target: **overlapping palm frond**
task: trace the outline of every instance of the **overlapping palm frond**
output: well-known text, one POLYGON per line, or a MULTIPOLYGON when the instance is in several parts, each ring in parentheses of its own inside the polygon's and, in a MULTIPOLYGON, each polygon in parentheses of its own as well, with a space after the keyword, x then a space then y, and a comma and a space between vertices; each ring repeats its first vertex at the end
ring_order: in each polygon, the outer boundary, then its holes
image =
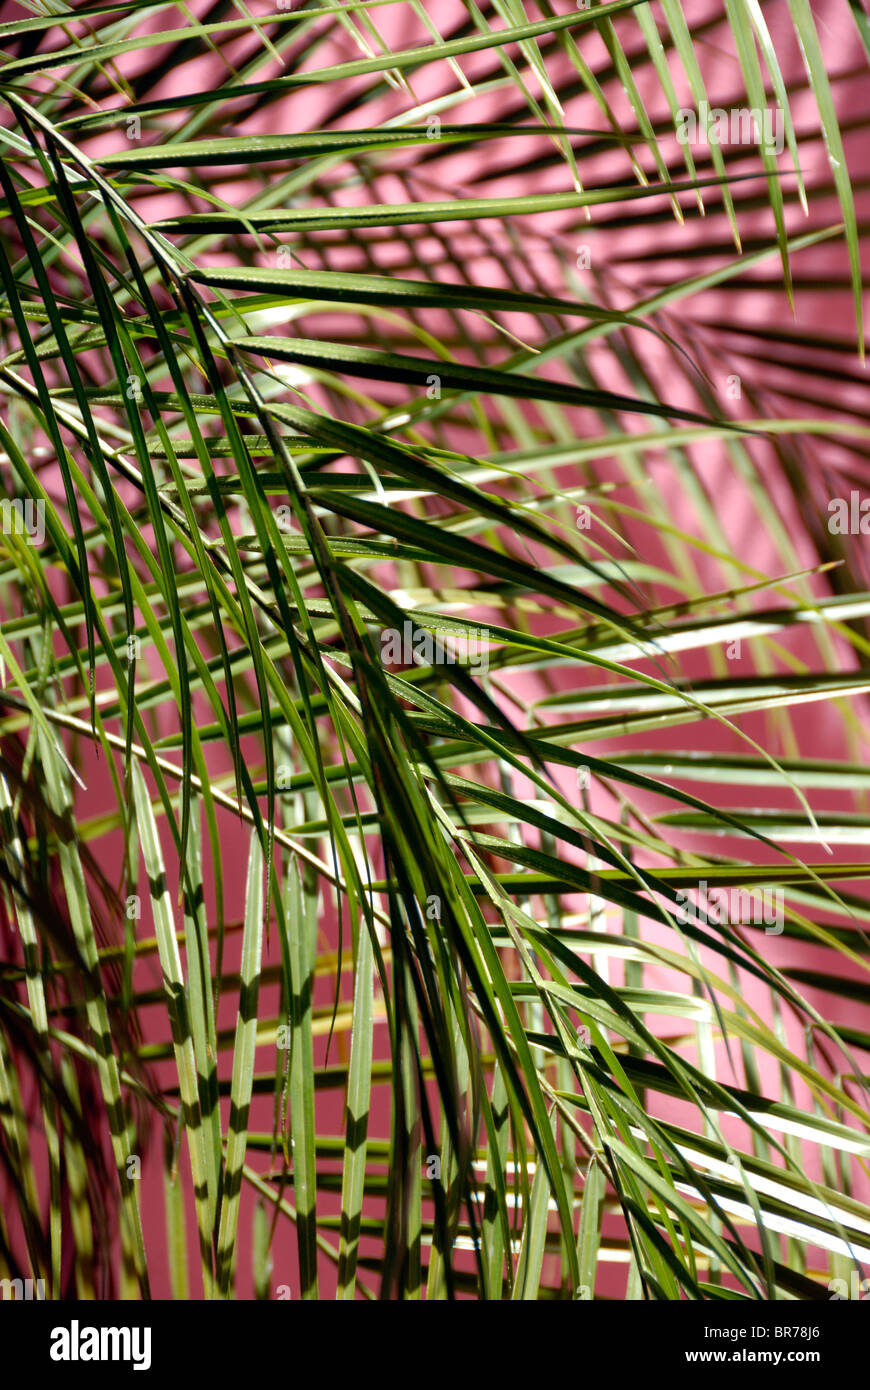
POLYGON ((52 1296, 149 1296, 167 1250, 174 1297, 502 1297, 813 1298, 869 1262, 866 879, 870 588, 861 537, 829 527, 829 502, 861 491, 870 430, 864 398, 861 251, 867 187, 860 161, 870 110, 842 99, 866 70, 867 22, 859 6, 829 5, 847 59, 832 58, 808 0, 775 7, 733 0, 695 17, 676 0, 570 7, 355 1, 263 10, 128 2, 3 16, 0 446, 5 522, 0 538, 3 948, 0 1011, 0 1274, 44 1278, 52 1296), (784 148, 679 143, 682 110, 777 109, 784 148), (748 918, 695 905, 698 884, 749 907, 748 918), (161 1187, 166 1233, 152 1220, 161 1187))

